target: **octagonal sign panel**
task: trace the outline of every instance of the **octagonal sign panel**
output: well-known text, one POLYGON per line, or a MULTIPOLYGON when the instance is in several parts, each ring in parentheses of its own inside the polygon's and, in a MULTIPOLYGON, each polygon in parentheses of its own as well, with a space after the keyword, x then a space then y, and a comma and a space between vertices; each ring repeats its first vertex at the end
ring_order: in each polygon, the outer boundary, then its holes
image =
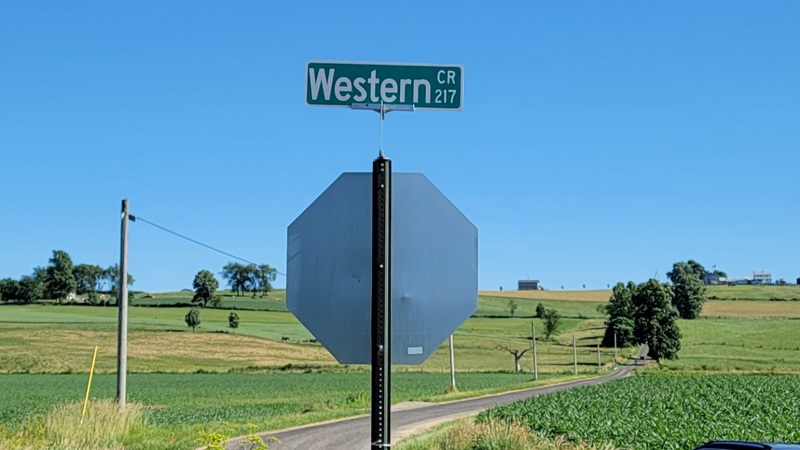
MULTIPOLYGON (((421 364, 477 309, 477 229, 424 175, 417 173, 394 173, 392 179, 391 354, 393 364, 421 364)), ((287 307, 340 363, 369 364, 371 335, 371 177, 372 173, 344 173, 309 206, 288 228, 287 265, 287 307)))

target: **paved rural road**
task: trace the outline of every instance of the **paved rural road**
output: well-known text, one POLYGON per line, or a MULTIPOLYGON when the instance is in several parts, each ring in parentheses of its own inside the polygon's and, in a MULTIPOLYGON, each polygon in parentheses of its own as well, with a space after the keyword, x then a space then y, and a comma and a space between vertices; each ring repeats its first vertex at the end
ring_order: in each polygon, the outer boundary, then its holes
MULTIPOLYGON (((580 380, 562 384, 528 389, 495 395, 446 403, 430 404, 400 410, 393 408, 391 418, 393 442, 417 434, 444 422, 475 415, 489 408, 510 403, 527 398, 556 392, 578 387, 594 385, 622 378, 630 374, 641 362, 638 356, 633 363, 621 367, 609 375, 592 379, 580 380)), ((260 436, 266 440, 270 435, 278 438, 282 443, 270 445, 270 449, 281 450, 326 450, 331 449, 368 450, 370 437, 370 417, 363 416, 350 419, 266 433, 260 436)), ((242 447, 233 439, 226 448, 234 450, 242 447)), ((646 355, 646 346, 639 349, 637 356, 646 355)))

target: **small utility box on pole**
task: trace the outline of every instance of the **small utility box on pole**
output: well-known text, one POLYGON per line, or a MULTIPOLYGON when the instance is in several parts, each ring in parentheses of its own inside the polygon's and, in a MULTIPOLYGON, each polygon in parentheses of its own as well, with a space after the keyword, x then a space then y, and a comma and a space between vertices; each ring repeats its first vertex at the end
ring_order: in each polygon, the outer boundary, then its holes
POLYGON ((393 173, 383 150, 383 123, 388 112, 420 109, 461 110, 463 102, 463 67, 454 65, 396 64, 313 61, 306 66, 306 103, 311 106, 331 106, 379 112, 380 136, 378 158, 374 160, 372 173, 343 173, 288 228, 287 263, 287 307, 341 364, 372 364, 372 425, 370 445, 374 448, 389 448, 391 444, 390 413, 391 407, 390 376, 392 364, 422 364, 477 308, 477 228, 421 173, 393 173))

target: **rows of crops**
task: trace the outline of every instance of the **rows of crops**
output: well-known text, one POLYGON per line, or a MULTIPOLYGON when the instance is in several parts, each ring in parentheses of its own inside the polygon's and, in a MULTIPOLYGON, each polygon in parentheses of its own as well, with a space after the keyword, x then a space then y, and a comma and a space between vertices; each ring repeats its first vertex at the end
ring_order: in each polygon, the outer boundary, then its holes
POLYGON ((612 443, 617 447, 644 450, 667 449, 689 449, 700 443, 715 439, 791 442, 800 442, 800 376, 760 375, 688 375, 684 376, 642 375, 603 385, 572 390, 534 398, 490 410, 481 414, 479 421, 492 417, 524 423, 532 429, 550 436, 564 435, 573 440, 600 443, 612 443))
MULTIPOLYGON (((272 373, 268 374, 129 374, 128 379, 128 400, 154 406, 149 419, 152 425, 209 424, 218 421, 264 423, 275 417, 329 409, 364 409, 369 407, 370 378, 368 373, 272 373)), ((85 392, 87 375, 27 375, 0 375, 0 424, 15 426, 27 416, 44 412, 57 403, 81 401, 85 392)), ((393 375, 392 395, 395 402, 414 400, 441 394, 449 384, 449 374, 425 373, 398 373, 393 375)), ((476 390, 530 382, 530 374, 490 374, 472 373, 458 375, 459 390, 476 390)), ((93 379, 92 398, 113 398, 115 394, 115 375, 98 375, 93 379)))

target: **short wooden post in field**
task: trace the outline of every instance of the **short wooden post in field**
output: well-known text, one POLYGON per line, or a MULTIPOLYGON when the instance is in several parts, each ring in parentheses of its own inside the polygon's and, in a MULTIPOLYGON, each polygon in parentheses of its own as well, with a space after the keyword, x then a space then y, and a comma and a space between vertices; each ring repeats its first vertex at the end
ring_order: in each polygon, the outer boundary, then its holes
POLYGON ((452 333, 449 337, 450 361, 451 390, 456 391, 455 373, 454 354, 453 336, 452 333))
POLYGON ((534 380, 538 382, 538 369, 537 352, 536 341, 535 326, 533 320, 531 323, 532 353, 533 353, 533 364, 534 380))
POLYGON ((598 343, 597 346, 597 354, 598 368, 601 369, 602 367, 601 360, 600 347, 600 343, 598 343))
POLYGON ((578 374, 577 360, 576 343, 576 339, 574 333, 573 336, 573 351, 574 371, 574 375, 578 374))

